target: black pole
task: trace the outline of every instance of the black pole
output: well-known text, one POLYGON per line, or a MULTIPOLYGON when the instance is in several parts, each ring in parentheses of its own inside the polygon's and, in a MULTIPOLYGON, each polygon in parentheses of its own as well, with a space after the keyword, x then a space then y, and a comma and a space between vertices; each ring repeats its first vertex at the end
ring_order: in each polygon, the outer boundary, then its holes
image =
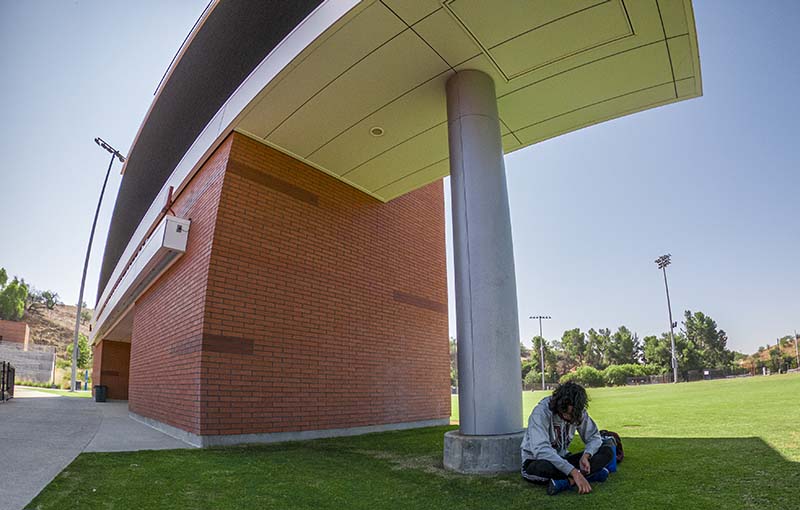
POLYGON ((115 158, 120 156, 118 151, 114 151, 111 155, 110 162, 105 177, 99 198, 91 230, 84 263, 76 314, 76 323, 74 333, 72 359, 71 382, 70 391, 75 392, 79 331, 80 325, 82 304, 86 278, 92 245, 99 213, 110 172, 115 158))

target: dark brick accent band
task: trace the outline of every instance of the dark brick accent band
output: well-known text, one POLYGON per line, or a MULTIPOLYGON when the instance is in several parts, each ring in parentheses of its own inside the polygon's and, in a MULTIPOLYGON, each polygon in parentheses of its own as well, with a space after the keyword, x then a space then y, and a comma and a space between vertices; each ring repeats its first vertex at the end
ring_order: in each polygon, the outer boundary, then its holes
POLYGON ((233 354, 239 354, 248 355, 253 354, 254 348, 254 341, 250 339, 218 335, 205 334, 203 338, 203 352, 211 352, 233 354))
POLYGON ((396 301, 440 313, 447 313, 447 305, 418 296, 395 290, 393 293, 393 299, 396 301))
POLYGON ((228 164, 227 171, 261 185, 299 200, 315 206, 318 206, 318 196, 310 192, 292 184, 251 167, 241 162, 230 160, 228 164))

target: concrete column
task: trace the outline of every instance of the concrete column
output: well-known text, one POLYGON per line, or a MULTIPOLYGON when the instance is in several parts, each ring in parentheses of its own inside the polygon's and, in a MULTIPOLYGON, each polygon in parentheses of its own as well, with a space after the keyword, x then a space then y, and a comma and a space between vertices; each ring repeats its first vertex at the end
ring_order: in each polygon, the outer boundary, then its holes
POLYGON ((454 243, 456 307, 457 322, 460 434, 467 436, 486 436, 518 433, 522 428, 522 396, 517 301, 510 216, 500 128, 494 84, 490 76, 480 71, 468 70, 457 73, 446 83, 454 243))

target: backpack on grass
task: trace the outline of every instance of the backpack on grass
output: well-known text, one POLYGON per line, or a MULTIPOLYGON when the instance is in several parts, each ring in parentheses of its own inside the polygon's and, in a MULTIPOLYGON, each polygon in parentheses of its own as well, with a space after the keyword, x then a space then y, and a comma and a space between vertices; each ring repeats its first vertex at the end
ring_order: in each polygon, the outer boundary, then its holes
POLYGON ((607 439, 613 440, 615 445, 616 451, 616 462, 619 463, 624 459, 624 452, 621 439, 619 435, 615 432, 606 430, 599 430, 600 434, 604 441, 607 439))

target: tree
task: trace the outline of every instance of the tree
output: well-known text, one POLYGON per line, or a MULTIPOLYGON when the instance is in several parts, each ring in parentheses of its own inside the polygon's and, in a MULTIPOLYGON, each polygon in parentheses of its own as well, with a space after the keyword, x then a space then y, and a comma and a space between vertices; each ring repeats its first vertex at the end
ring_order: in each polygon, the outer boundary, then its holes
POLYGON ((57 293, 48 290, 41 293, 41 297, 45 306, 49 310, 53 310, 57 304, 61 304, 60 303, 59 297, 57 293))
POLYGON ((711 317, 699 312, 693 314, 690 310, 686 310, 684 316, 684 332, 687 338, 699 352, 702 366, 708 368, 729 368, 733 359, 731 352, 727 349, 727 334, 722 330, 717 328, 717 324, 711 317))
POLYGON ((562 348, 568 356, 576 360, 577 364, 581 366, 584 362, 586 357, 586 341, 585 334, 578 328, 565 331, 561 339, 561 344, 562 348))
POLYGON ((606 329, 601 329, 597 331, 592 328, 587 332, 586 353, 586 364, 599 369, 605 368, 608 364, 606 357, 607 353, 607 348, 610 341, 610 330, 606 329))
POLYGON ((43 304, 42 292, 32 287, 29 290, 28 295, 26 299, 25 307, 27 311, 31 311, 43 304))
MULTIPOLYGON (((669 373, 672 369, 671 361, 672 353, 670 336, 669 332, 665 332, 660 337, 652 336, 645 337, 643 346, 644 358, 648 365, 654 365, 660 367, 662 373, 669 373)), ((676 355, 678 362, 678 366, 681 371, 696 370, 702 368, 703 365, 700 354, 694 344, 690 341, 679 331, 674 336, 676 355)))
POLYGON ((624 326, 620 326, 617 332, 612 335, 607 351, 607 357, 610 364, 615 364, 620 365, 632 363, 639 363, 641 356, 640 352, 641 348, 637 335, 624 326))
POLYGON ((530 351, 521 341, 520 344, 520 356, 523 358, 528 358, 530 355, 530 351))
POLYGON ((538 368, 535 362, 529 360, 521 363, 521 374, 523 381, 526 380, 526 376, 532 371, 534 371, 538 368))
POLYGON ((5 269, 0 269, 0 301, 0 319, 4 320, 17 321, 21 320, 24 314, 26 301, 28 294, 28 287, 24 280, 15 277, 9 284, 5 269))
POLYGON ((533 370, 539 372, 541 378, 541 349, 543 346, 545 362, 545 376, 547 380, 554 381, 558 379, 557 367, 559 360, 556 352, 553 347, 548 341, 537 335, 532 340, 531 357, 529 362, 533 370))
POLYGON ((662 368, 666 373, 671 367, 671 345, 668 334, 664 334, 661 338, 654 336, 648 336, 643 339, 644 346, 643 347, 645 363, 656 365, 662 368))
POLYGON ((782 354, 780 349, 777 343, 774 348, 769 351, 770 356, 769 365, 768 367, 772 372, 779 373, 781 368, 782 362, 782 354))
POLYGON ((736 351, 732 351, 732 355, 734 363, 737 363, 748 358, 748 355, 741 352, 736 351))
MULTIPOLYGON (((79 334, 78 347, 77 367, 81 369, 91 368, 92 362, 92 352, 86 335, 82 334, 79 334)), ((67 347, 67 355, 70 360, 72 357, 73 345, 71 342, 67 347)))

